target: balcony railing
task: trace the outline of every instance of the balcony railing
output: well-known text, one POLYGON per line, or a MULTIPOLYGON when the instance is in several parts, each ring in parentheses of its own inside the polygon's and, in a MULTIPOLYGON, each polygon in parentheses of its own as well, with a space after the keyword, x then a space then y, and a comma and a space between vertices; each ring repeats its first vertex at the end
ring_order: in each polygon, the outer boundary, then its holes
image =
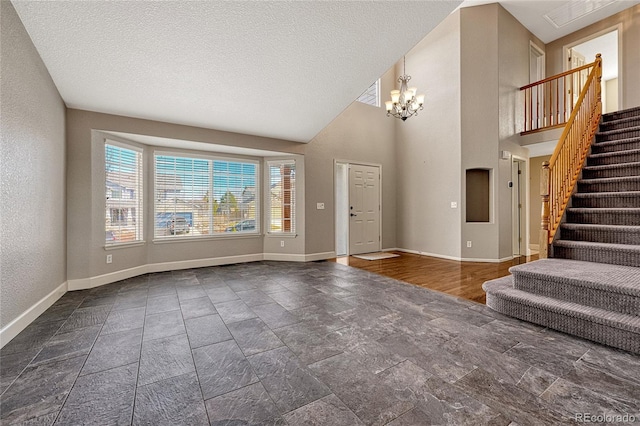
POLYGON ((588 77, 598 62, 597 58, 594 62, 527 85, 520 88, 524 102, 524 124, 520 134, 526 134, 561 127, 567 123, 576 105, 582 89, 585 85, 588 77))

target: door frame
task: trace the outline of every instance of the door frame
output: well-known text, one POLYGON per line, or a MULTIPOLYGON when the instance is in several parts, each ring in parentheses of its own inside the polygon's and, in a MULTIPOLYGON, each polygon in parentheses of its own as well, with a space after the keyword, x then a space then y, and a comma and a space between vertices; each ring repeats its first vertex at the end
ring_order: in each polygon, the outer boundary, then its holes
MULTIPOLYGON (((379 190, 379 199, 380 203, 379 216, 379 232, 380 238, 378 247, 378 251, 382 251, 382 226, 383 212, 382 207, 383 203, 382 192, 383 175, 382 164, 362 161, 356 161, 340 159, 334 159, 334 163, 333 167, 334 171, 333 175, 334 203, 334 251, 337 251, 337 242, 338 238, 335 224, 338 222, 338 210, 337 189, 338 181, 337 177, 338 169, 337 164, 343 164, 347 166, 347 172, 351 164, 366 166, 377 167, 380 175, 379 190)), ((350 256, 350 243, 349 239, 350 231, 350 221, 347 221, 347 233, 346 256, 350 256)), ((347 206, 349 203, 350 190, 349 179, 349 173, 347 173, 347 183, 346 198, 347 206)))
MULTIPOLYGON (((596 32, 577 40, 563 46, 562 50, 563 56, 563 67, 562 71, 569 71, 569 53, 570 49, 578 45, 614 31, 617 31, 618 66, 618 109, 624 109, 623 94, 623 87, 624 73, 622 61, 623 61, 623 40, 622 36, 623 26, 621 22, 617 24, 596 32)), ((596 59, 594 58, 590 58, 589 61, 596 59)))
MULTIPOLYGON (((523 190, 520 194, 520 201, 522 205, 519 209, 519 213, 520 226, 519 228, 521 239, 518 246, 518 252, 520 256, 527 256, 531 255, 531 251, 529 247, 530 218, 529 211, 530 182, 529 181, 529 163, 528 158, 512 155, 511 162, 511 176, 513 176, 513 165, 517 162, 521 166, 522 170, 520 177, 520 184, 517 191, 523 190)), ((514 223, 516 207, 516 200, 514 194, 515 186, 519 183, 512 181, 511 204, 511 214, 512 256, 515 256, 514 243, 514 223)))

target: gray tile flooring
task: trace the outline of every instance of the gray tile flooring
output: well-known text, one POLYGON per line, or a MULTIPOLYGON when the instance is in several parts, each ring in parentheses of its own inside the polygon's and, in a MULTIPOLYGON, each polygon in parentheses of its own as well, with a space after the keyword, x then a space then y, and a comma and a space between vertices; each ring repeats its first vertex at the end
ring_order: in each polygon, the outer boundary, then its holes
POLYGON ((502 316, 481 305, 331 262, 303 263, 256 262, 247 264, 150 274, 85 291, 69 292, 0 351, 0 418, 2 424, 75 425, 85 424, 186 425, 410 425, 451 424, 531 425, 572 423, 577 413, 632 415, 640 423, 640 357, 502 316))

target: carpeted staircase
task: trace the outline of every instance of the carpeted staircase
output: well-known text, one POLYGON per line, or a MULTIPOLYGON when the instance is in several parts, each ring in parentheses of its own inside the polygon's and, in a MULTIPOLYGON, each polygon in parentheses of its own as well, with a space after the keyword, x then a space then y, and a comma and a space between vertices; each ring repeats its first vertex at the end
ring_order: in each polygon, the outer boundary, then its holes
POLYGON ((509 268, 512 275, 484 283, 487 305, 498 312, 632 352, 640 354, 640 107, 604 115, 589 156, 557 237, 550 249, 550 258, 509 268))

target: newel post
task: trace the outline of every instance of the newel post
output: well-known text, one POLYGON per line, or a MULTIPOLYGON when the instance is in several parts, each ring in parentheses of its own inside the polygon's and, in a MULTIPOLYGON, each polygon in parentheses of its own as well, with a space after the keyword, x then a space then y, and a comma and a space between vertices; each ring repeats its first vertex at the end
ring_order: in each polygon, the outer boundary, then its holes
POLYGON ((550 185, 549 172, 550 174, 549 162, 545 161, 542 165, 542 169, 540 179, 540 192, 542 200, 541 219, 541 225, 539 245, 539 258, 541 259, 548 258, 549 241, 550 205, 550 199, 549 195, 550 191, 550 185))

